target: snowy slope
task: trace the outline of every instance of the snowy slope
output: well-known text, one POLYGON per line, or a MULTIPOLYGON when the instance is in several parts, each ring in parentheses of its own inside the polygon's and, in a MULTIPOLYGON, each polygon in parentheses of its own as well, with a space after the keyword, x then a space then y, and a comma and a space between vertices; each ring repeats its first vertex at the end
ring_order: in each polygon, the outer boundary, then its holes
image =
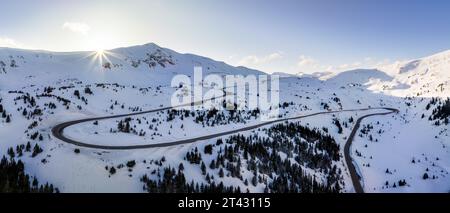
POLYGON ((93 52, 81 52, 59 53, 44 51, 33 51, 5 48, 0 48, 0 72, 2 76, 0 79, 0 87, 4 89, 14 89, 34 84, 49 84, 57 82, 58 80, 73 79, 79 80, 88 83, 118 83, 124 85, 132 84, 143 87, 155 85, 168 85, 173 75, 178 74, 184 74, 192 76, 194 66, 202 66, 204 74, 219 74, 217 75, 246 73, 251 74, 262 74, 262 72, 241 67, 233 67, 222 62, 215 61, 208 58, 190 54, 180 54, 168 49, 157 46, 156 44, 150 43, 145 45, 114 49, 105 51, 101 53, 93 52), (105 66, 109 63, 108 67, 105 66))
POLYGON ((415 60, 393 64, 379 69, 394 77, 394 80, 384 85, 379 85, 372 88, 378 90, 387 89, 391 95, 398 96, 409 96, 432 97, 449 97, 450 75, 450 51, 446 51, 430 56, 415 60))
MULTIPOLYGON (((164 166, 177 167, 183 161, 187 180, 207 183, 199 165, 190 164, 184 159, 185 153, 197 147, 201 151, 207 144, 215 144, 217 140, 207 140, 191 144, 144 150, 108 151, 76 147, 53 138, 50 129, 61 122, 84 118, 126 113, 157 108, 170 105, 170 98, 175 89, 170 87, 171 78, 178 73, 192 76, 194 66, 202 66, 204 74, 237 74, 244 75, 265 73, 241 67, 235 67, 203 57, 190 54, 183 54, 152 44, 107 50, 103 53, 89 52, 62 53, 0 48, 0 103, 11 118, 11 122, 6 122, 6 118, 0 118, 0 152, 5 155, 8 148, 28 144, 42 146, 43 152, 33 157, 30 151, 14 157, 25 161, 27 172, 41 180, 53 183, 63 192, 94 192, 102 191, 139 192, 143 191, 140 177, 164 166), (131 160, 136 160, 136 166, 131 169, 117 167, 131 160), (114 166, 117 170, 116 174, 110 174, 109 169, 114 166), (31 137, 36 131, 43 139, 31 137), (42 110, 40 114, 31 113, 37 109, 42 110), (73 149, 81 149, 80 154, 75 153, 73 149), (158 165, 163 156, 165 161, 158 165), (88 87, 93 93, 86 92, 88 87), (29 101, 32 96, 34 103, 29 101)), ((326 75, 316 75, 300 76, 284 75, 280 79, 280 104, 287 103, 281 110, 281 117, 289 117, 330 110, 357 109, 372 107, 391 107, 399 109, 400 113, 383 117, 371 117, 364 121, 352 147, 352 155, 362 178, 365 192, 450 192, 450 140, 448 124, 435 125, 435 120, 428 120, 435 105, 427 109, 432 97, 444 100, 450 96, 450 51, 431 56, 372 69, 360 69, 326 75), (407 186, 398 187, 399 180, 406 180, 407 186), (423 179, 424 172, 429 175, 430 179, 423 179)), ((146 131, 145 137, 132 133, 117 132, 117 124, 122 118, 101 121, 97 124, 85 123, 67 128, 67 135, 74 139, 107 145, 122 145, 166 142, 182 138, 190 138, 233 129, 260 122, 258 118, 250 117, 238 122, 229 119, 213 127, 196 122, 194 117, 176 117, 172 120, 167 120, 167 111, 132 117, 132 126, 138 131, 146 131)), ((351 120, 370 112, 356 111, 311 117, 299 120, 301 124, 331 135, 339 145, 342 153, 345 142, 353 127, 351 120), (344 127, 340 134, 334 122, 336 118, 344 127)), ((265 184, 261 182, 255 186, 243 184, 243 180, 252 178, 252 172, 245 170, 247 161, 243 161, 242 169, 243 179, 230 176, 220 178, 216 169, 207 168, 208 173, 213 174, 215 180, 222 180, 225 185, 239 186, 254 192, 263 192, 265 184)), ((353 188, 343 157, 331 163, 341 171, 342 192, 352 192, 353 188)), ((316 176, 318 180, 326 181, 326 172, 303 165, 305 171, 316 176)), ((245 135, 257 134, 266 137, 263 128, 241 133, 245 135)), ((204 155, 204 160, 208 165, 215 156, 204 155)), ((289 154, 279 154, 289 158, 289 154)))

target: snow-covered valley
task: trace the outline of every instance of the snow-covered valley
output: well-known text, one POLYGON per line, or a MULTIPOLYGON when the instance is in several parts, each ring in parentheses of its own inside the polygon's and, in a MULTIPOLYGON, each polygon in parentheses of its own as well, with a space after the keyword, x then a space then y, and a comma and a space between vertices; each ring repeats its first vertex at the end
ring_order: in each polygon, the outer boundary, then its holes
MULTIPOLYGON (((171 86, 172 77, 180 73, 192 77, 195 67, 202 67, 204 74, 233 75, 259 75, 263 72, 242 67, 235 67, 203 57, 189 54, 181 54, 153 44, 109 50, 102 54, 91 52, 62 53, 0 48, 0 153, 9 159, 24 162, 26 173, 43 183, 51 183, 62 192, 147 192, 200 191, 226 191, 261 192, 354 192, 350 173, 344 159, 344 146, 358 118, 371 113, 384 112, 383 107, 398 109, 398 113, 364 118, 351 146, 351 155, 358 172, 365 192, 450 192, 450 127, 448 123, 450 107, 450 51, 407 62, 400 62, 375 69, 353 70, 318 77, 310 76, 287 76, 279 79, 280 104, 275 106, 280 109, 280 119, 331 111, 335 112, 275 123, 237 133, 179 145, 155 148, 120 150, 98 149, 77 146, 57 139, 52 133, 52 128, 61 123, 75 120, 131 113, 169 107, 172 95, 177 88, 171 86)), ((162 110, 157 112, 86 122, 67 127, 64 131, 65 137, 91 144, 110 146, 130 146, 162 143, 199 137, 243 128, 261 123, 259 111, 220 110, 216 113, 210 110, 188 111, 162 110)))

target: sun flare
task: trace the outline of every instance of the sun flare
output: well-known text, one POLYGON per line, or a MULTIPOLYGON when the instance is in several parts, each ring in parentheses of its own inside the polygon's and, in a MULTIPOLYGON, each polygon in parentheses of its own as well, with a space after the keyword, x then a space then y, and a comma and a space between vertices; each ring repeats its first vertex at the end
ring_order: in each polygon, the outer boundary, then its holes
POLYGON ((105 51, 103 49, 100 49, 96 50, 96 55, 99 56, 104 56, 105 55, 105 51))
POLYGON ((108 66, 105 64, 110 62, 108 56, 110 53, 103 49, 98 49, 94 51, 93 50, 91 54, 88 54, 92 57, 91 60, 92 62, 97 64, 101 67, 103 67, 108 66))

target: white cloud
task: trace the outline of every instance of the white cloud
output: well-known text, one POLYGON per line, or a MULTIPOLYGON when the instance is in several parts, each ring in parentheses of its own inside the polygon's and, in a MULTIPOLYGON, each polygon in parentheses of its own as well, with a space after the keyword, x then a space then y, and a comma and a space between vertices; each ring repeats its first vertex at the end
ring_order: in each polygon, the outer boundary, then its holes
POLYGON ((299 60, 297 64, 300 67, 315 66, 319 65, 318 64, 317 60, 316 60, 311 57, 305 56, 306 55, 301 55, 299 58, 299 60))
POLYGON ((62 29, 71 31, 77 33, 81 33, 79 34, 85 35, 89 32, 90 28, 90 26, 84 23, 76 22, 66 22, 62 25, 62 29))
POLYGON ((0 47, 4 47, 17 48, 26 48, 25 45, 22 44, 13 39, 6 37, 0 37, 0 47))
POLYGON ((330 71, 334 68, 332 66, 326 65, 321 64, 320 62, 312 57, 307 56, 303 55, 300 55, 298 59, 297 64, 296 71, 297 69, 297 74, 310 73, 318 72, 323 71, 330 71))
POLYGON ((271 61, 283 58, 283 56, 282 52, 275 52, 277 53, 273 53, 269 55, 266 59, 266 60, 271 61))
POLYGON ((353 63, 352 66, 354 67, 358 67, 364 64, 360 63, 362 62, 357 61, 353 63))
POLYGON ((250 55, 243 58, 239 63, 239 65, 247 66, 258 65, 269 63, 279 59, 283 58, 283 53, 281 52, 277 52, 261 57, 259 57, 254 55, 250 55))
POLYGON ((242 59, 239 63, 241 65, 246 65, 257 64, 259 62, 259 58, 257 56, 251 55, 252 56, 247 56, 242 59))
POLYGON ((379 66, 385 66, 390 64, 391 62, 391 60, 386 58, 387 59, 384 59, 380 61, 376 62, 376 64, 374 65, 379 66))

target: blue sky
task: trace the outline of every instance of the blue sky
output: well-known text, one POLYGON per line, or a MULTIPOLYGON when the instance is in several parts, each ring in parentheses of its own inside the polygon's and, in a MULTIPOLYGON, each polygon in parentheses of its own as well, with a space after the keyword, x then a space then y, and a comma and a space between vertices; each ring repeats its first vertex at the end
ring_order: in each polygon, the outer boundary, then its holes
POLYGON ((235 65, 242 65, 270 72, 287 72, 291 73, 346 69, 375 66, 400 60, 417 58, 450 49, 450 1, 440 0, 257 0, 164 0, 157 1, 131 0, 73 0, 69 1, 47 0, 2 0, 0 11, 0 46, 53 50, 57 51, 96 50, 154 42, 160 45, 183 53, 187 52, 206 56, 235 65))

